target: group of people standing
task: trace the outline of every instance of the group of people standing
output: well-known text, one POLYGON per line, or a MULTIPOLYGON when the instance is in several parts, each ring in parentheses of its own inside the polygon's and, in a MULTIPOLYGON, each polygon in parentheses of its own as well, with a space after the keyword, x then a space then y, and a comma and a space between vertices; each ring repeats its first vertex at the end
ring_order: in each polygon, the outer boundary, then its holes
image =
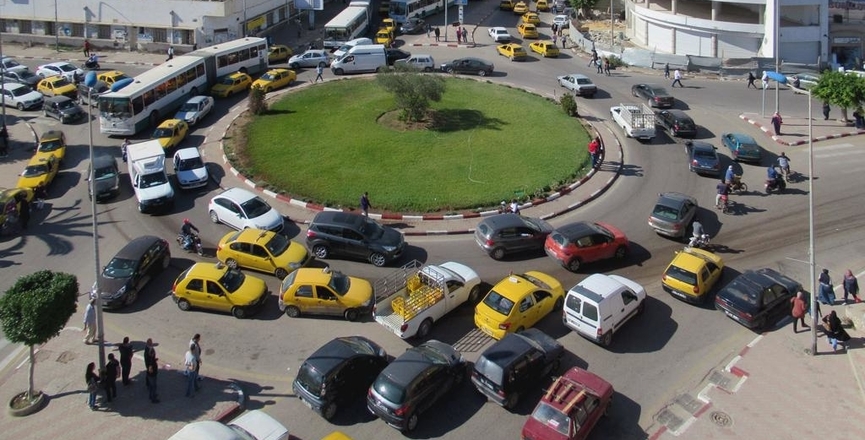
MULTIPOLYGON (((828 269, 823 269, 819 277, 819 284, 818 301, 816 309, 817 316, 821 318, 823 330, 833 351, 838 349, 839 343, 843 344, 852 339, 844 328, 835 310, 824 316, 820 309, 820 304, 833 306, 835 302, 834 290, 828 269)), ((793 323, 793 332, 797 333, 799 323, 805 329, 809 328, 804 319, 805 315, 811 313, 809 296, 800 290, 795 297, 791 299, 793 323)), ((844 305, 850 302, 849 297, 852 296, 854 302, 860 304, 858 280, 849 269, 845 272, 843 281, 844 305)))
POLYGON ((594 65, 597 67, 597 73, 601 74, 605 74, 610 77, 610 69, 611 71, 610 61, 608 57, 600 58, 596 50, 592 48, 590 61, 589 66, 594 65))

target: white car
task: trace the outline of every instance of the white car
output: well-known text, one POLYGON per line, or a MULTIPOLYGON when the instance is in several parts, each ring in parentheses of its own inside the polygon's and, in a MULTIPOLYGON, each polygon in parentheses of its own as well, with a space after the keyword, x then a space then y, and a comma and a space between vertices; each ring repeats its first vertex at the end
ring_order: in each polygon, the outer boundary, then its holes
POLYGON ((19 72, 29 70, 26 66, 20 64, 14 59, 10 57, 3 57, 0 60, 0 64, 2 64, 3 70, 6 72, 19 72))
POLYGON ((210 220, 215 223, 222 223, 239 230, 250 228, 276 231, 281 231, 284 225, 283 217, 264 200, 255 194, 245 189, 239 188, 230 188, 211 199, 208 206, 210 220))
POLYGON ((509 33, 504 27, 491 27, 488 32, 493 41, 498 42, 509 42, 512 40, 512 36, 509 33))
POLYGON ((198 149, 193 147, 176 150, 173 160, 175 174, 180 188, 187 189, 202 187, 207 185, 209 177, 207 169, 198 149))
POLYGON ((289 65, 291 69, 296 69, 300 67, 316 67, 320 66, 325 67, 329 66, 331 62, 331 57, 328 51, 312 49, 314 50, 308 50, 300 54, 292 56, 289 60, 289 65))
POLYGON ((570 21, 568 16, 566 15, 556 15, 553 20, 553 24, 558 25, 556 26, 560 29, 565 29, 569 27, 569 25, 570 21))
POLYGON ((193 126, 205 117, 212 109, 214 105, 214 97, 199 95, 191 98, 185 103, 180 108, 175 115, 174 118, 186 121, 189 126, 193 126))
POLYGON ((36 75, 42 78, 45 78, 53 76, 61 76, 74 84, 76 76, 83 78, 84 73, 83 70, 68 62, 55 62, 39 66, 36 71, 36 75))
POLYGON ((570 74, 568 75, 558 76, 557 79, 559 85, 571 91, 580 96, 586 96, 593 97, 597 91, 597 87, 588 76, 581 74, 570 74))
POLYGON ((40 109, 43 104, 43 97, 41 93, 35 91, 28 86, 22 84, 12 83, 3 83, 1 88, 5 106, 15 107, 19 110, 32 109, 40 109))
POLYGON ((289 440, 289 430, 278 421, 261 410, 252 410, 231 421, 227 425, 214 421, 202 421, 190 423, 169 438, 169 440, 199 440, 203 439, 220 440, 289 440))
POLYGON ((412 54, 409 58, 397 60, 395 61, 395 65, 400 64, 404 64, 411 67, 428 72, 432 72, 435 68, 435 61, 431 55, 421 54, 412 54))

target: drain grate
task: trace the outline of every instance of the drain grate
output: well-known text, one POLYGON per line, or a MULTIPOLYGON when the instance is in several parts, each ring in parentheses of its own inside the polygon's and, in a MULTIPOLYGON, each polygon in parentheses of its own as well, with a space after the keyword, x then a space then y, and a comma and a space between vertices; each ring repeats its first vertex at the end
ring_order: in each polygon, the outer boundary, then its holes
POLYGON ((726 413, 721 411, 713 411, 710 415, 712 422, 718 426, 723 427, 728 427, 732 425, 732 420, 730 416, 726 413))

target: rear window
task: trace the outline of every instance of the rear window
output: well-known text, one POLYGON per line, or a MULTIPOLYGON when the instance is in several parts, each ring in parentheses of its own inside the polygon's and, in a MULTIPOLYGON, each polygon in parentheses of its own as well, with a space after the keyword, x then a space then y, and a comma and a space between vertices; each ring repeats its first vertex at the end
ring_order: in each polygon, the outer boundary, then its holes
POLYGON ((546 403, 541 402, 536 408, 532 414, 532 418, 561 434, 567 436, 569 433, 569 418, 563 413, 546 403))
POLYGON ((477 372, 486 378, 495 385, 502 385, 503 370, 501 366, 483 356, 479 358, 474 367, 477 372))
POLYGON ((477 230, 482 236, 487 237, 489 236, 491 232, 491 228, 486 224, 484 223, 480 223, 477 228, 477 230))
POLYGON ((299 384, 307 391, 316 396, 320 396, 321 385, 324 379, 321 373, 316 370, 308 363, 304 363, 298 372, 296 379, 299 384))
POLYGON ((382 397, 391 403, 399 405, 402 404, 405 397, 405 391, 402 385, 395 382, 386 374, 380 374, 373 385, 373 389, 382 397))
POLYGON ((510 313, 514 305, 514 302, 507 298, 503 296, 494 290, 491 290, 485 298, 483 302, 489 307, 505 316, 509 316, 510 313))
POLYGON ((562 247, 566 247, 568 243, 568 241, 566 237, 565 237, 561 234, 557 232, 553 232, 551 235, 551 239, 557 244, 562 247))
POLYGON ((598 311, 596 305, 584 301, 576 295, 568 295, 566 299, 566 307, 570 310, 581 315, 584 319, 596 322, 598 321, 598 311))
POLYGON ((675 266, 670 266, 667 270, 665 274, 667 276, 687 284, 690 285, 697 285, 697 277, 696 273, 691 272, 675 266))
POLYGON ((759 304, 759 291, 750 288, 739 280, 735 280, 728 285, 728 286, 724 288, 723 296, 733 300, 756 306, 759 304))
POLYGON ((678 218, 678 212, 673 208, 664 205, 656 205, 653 211, 653 215, 658 218, 664 220, 673 221, 678 218))

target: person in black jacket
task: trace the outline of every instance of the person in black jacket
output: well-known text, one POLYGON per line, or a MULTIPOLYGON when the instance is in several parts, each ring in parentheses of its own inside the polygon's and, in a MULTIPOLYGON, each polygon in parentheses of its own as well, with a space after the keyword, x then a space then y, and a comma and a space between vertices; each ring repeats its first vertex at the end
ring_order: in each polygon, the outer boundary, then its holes
POLYGON ((107 361, 104 372, 106 374, 102 380, 106 394, 106 402, 111 402, 113 398, 116 398, 117 394, 116 381, 120 371, 120 366, 113 353, 108 353, 108 363, 107 361))
POLYGON ((146 371, 146 384, 148 391, 148 396, 152 403, 159 403, 157 392, 157 382, 158 366, 157 362, 158 360, 155 349, 153 345, 152 339, 147 339, 144 354, 144 359, 146 371))
POLYGON ((846 342, 850 340, 850 336, 842 326, 841 322, 834 310, 831 313, 823 318, 823 326, 829 343, 835 352, 839 342, 844 343, 846 350, 846 342))
POLYGON ((132 382, 129 378, 131 367, 132 358, 134 350, 132 345, 129 341, 129 337, 124 337, 123 342, 118 347, 120 358, 120 363, 122 374, 122 382, 124 385, 128 385, 132 382))

